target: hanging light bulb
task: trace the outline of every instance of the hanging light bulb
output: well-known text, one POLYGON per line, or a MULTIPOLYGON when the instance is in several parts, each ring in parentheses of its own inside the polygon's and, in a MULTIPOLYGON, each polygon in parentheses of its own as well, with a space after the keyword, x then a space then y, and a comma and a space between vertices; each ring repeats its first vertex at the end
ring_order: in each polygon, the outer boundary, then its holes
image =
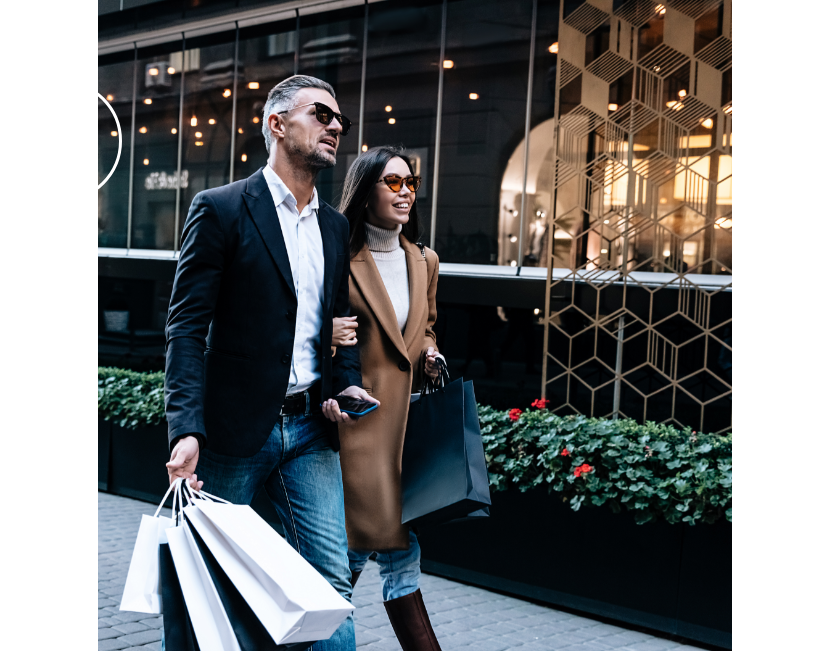
POLYGON ((208 120, 208 122, 210 125, 214 125, 216 124, 216 120, 211 118, 211 119, 208 120))
POLYGON ((555 42, 549 46, 548 51, 553 54, 555 54, 559 52, 559 42, 555 42))
POLYGON ((232 94, 230 89, 224 89, 223 94, 222 92, 223 97, 227 98, 231 96, 231 94, 232 94))
POLYGON ((247 155, 243 153, 241 156, 242 163, 247 161, 247 155))
POLYGON ((196 116, 193 116, 190 121, 190 124, 192 127, 196 127, 198 123, 196 116))
POLYGON ((362 152, 364 152, 368 151, 368 146, 367 144, 363 144, 361 150, 362 148, 362 152))

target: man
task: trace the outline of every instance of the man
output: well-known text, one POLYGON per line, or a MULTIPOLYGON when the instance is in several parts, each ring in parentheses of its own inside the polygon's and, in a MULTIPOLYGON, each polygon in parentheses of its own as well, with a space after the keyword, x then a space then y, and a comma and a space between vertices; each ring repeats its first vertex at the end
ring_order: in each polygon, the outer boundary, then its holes
MULTIPOLYGON (((358 349, 347 347, 331 358, 332 317, 348 316, 348 224, 345 217, 319 199, 314 185, 319 170, 333 166, 340 138, 349 128, 349 120, 341 115, 330 84, 312 77, 299 75, 288 78, 270 90, 263 114, 263 132, 268 152, 267 165, 248 179, 199 193, 193 200, 184 228, 183 241, 168 314, 165 392, 171 458, 167 465, 170 481, 179 476, 233 503, 249 504, 259 489, 264 488, 280 516, 288 540, 347 600, 351 595, 336 422, 348 420, 331 397, 339 393, 375 402, 362 388, 358 349)), ((313 644, 315 650, 335 651, 356 647, 351 616, 329 640, 313 644)))

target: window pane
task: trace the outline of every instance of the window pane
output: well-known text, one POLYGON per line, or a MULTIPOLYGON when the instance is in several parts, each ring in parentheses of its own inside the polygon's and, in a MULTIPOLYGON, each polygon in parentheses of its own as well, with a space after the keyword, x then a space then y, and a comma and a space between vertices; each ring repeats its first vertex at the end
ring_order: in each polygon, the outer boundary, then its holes
MULTIPOLYGON (((185 91, 183 106, 182 133, 182 184, 180 198, 179 229, 181 233, 193 197, 200 191, 229 183, 230 149, 232 126, 234 58, 234 41, 227 43, 197 48, 192 47, 190 42, 186 43, 190 66, 184 76, 185 91)), ((230 33, 230 39, 235 38, 235 33, 230 33)))
POLYGON ((508 240, 518 236, 524 166, 522 142, 524 138, 529 54, 532 19, 532 1, 526 0, 506 3, 501 0, 458 0, 448 4, 441 147, 440 176, 436 248, 443 261, 485 264, 518 264, 518 248, 498 248, 498 235, 500 222, 508 240))
POLYGON ((247 178, 267 163, 267 152, 262 132, 262 113, 267 96, 271 88, 293 74, 296 45, 296 23, 293 19, 245 30, 240 30, 236 137, 234 169, 234 180, 247 178))
MULTIPOLYGON (((522 266, 547 267, 548 223, 552 208, 553 194, 554 128, 556 69, 558 45, 559 0, 538 0, 530 131, 529 138, 524 235, 522 242, 522 266)), ((499 234, 499 261, 518 259, 520 242, 512 242, 509 234, 518 231, 518 217, 508 211, 504 213, 499 234)), ((566 260, 570 240, 561 237, 565 232, 555 231, 554 254, 566 260)), ((506 172, 502 180, 502 206, 509 205, 511 190, 509 183, 511 175, 506 172)), ((515 166, 515 159, 524 155, 524 139, 511 156, 508 167, 515 166)))
POLYGON ((364 6, 344 10, 301 16, 300 29, 299 73, 319 78, 331 84, 335 91, 340 112, 352 121, 353 125, 348 135, 342 136, 338 147, 336 167, 320 171, 316 186, 321 199, 336 206, 339 200, 346 173, 350 164, 356 157, 359 145, 359 115, 364 23, 364 6))
POLYGON ((198 50, 195 56, 190 52, 155 50, 146 54, 139 50, 136 108, 136 139, 134 169, 134 194, 131 248, 172 250, 174 246, 174 230, 176 185, 188 183, 183 174, 180 181, 177 173, 179 112, 182 69, 198 69, 198 50))
POLYGON ((422 183, 416 195, 416 204, 423 242, 429 242, 432 204, 432 190, 438 80, 438 67, 440 54, 441 4, 436 2, 411 2, 405 7, 395 3, 370 4, 369 13, 369 32, 363 145, 370 147, 381 145, 405 146, 417 173, 422 176, 422 183))
MULTIPOLYGON (((111 177, 98 191, 98 247, 123 248, 127 246, 128 201, 129 195, 129 162, 131 142, 131 124, 134 62, 131 56, 130 60, 99 67, 99 91, 114 109, 121 127, 122 145, 121 155, 117 166, 111 177)), ((108 107, 99 100, 98 182, 102 182, 115 163, 118 152, 118 127, 108 107)))

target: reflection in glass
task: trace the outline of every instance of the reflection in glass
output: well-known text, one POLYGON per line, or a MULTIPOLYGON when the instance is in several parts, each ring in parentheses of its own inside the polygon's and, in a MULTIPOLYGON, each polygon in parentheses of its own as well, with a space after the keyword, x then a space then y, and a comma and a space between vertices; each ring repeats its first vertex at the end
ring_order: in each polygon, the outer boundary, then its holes
POLYGON ((295 54, 297 48, 296 35, 296 21, 292 19, 243 30, 239 33, 239 59, 237 75, 237 113, 235 141, 234 180, 246 179, 266 164, 268 155, 262 133, 262 113, 270 89, 280 82, 294 74, 295 54))
MULTIPOLYGON (((123 248, 127 246, 130 153, 131 149, 131 126, 133 89, 134 53, 130 51, 128 60, 99 67, 99 91, 114 109, 121 127, 122 149, 118 165, 110 178, 98 191, 98 247, 123 248)), ((98 115, 98 183, 102 181, 110 171, 117 158, 119 137, 116 122, 107 106, 99 100, 98 115)))
MULTIPOLYGON (((441 26, 441 2, 408 2, 406 7, 390 3, 370 4, 369 11, 367 65, 364 118, 364 141, 361 146, 397 145, 405 147, 416 173, 422 176, 422 183, 416 195, 423 241, 429 243, 434 154, 434 150, 441 26)), ((358 142, 350 143, 356 157, 358 142)))
POLYGON ((443 261, 485 264, 519 264, 517 247, 524 171, 524 153, 522 143, 525 133, 529 52, 532 22, 532 0, 505 3, 498 0, 457 0, 448 3, 445 58, 453 61, 452 68, 445 69, 441 142, 440 177, 436 247, 443 261), (500 223, 508 241, 517 237, 511 248, 499 247, 498 236, 500 223))
POLYGON ((141 249, 173 250, 176 190, 177 185, 187 186, 188 180, 184 173, 179 178, 178 171, 179 113, 182 70, 198 70, 198 51, 179 52, 157 51, 145 53, 140 50, 137 68, 138 72, 136 106, 136 134, 133 190, 134 194, 131 247, 141 249))
POLYGON ((348 136, 342 136, 338 147, 335 167, 323 170, 318 174, 316 186, 320 199, 334 205, 338 203, 349 164, 355 159, 358 147, 360 95, 362 67, 364 21, 364 6, 359 6, 338 11, 301 16, 299 38, 300 45, 298 73, 323 79, 334 88, 340 112, 352 121, 353 125, 348 136))
POLYGON ((180 234, 193 197, 200 191, 229 183, 230 153, 233 104, 232 94, 234 69, 234 41, 228 43, 195 49, 191 47, 191 43, 186 43, 190 57, 190 69, 185 72, 181 147, 181 171, 182 181, 180 195, 179 229, 180 234))

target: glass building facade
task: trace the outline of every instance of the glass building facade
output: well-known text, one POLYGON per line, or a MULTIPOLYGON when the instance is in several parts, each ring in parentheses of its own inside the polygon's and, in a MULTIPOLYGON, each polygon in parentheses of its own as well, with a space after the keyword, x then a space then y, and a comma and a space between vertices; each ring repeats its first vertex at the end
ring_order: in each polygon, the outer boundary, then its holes
MULTIPOLYGON (((405 2, 347 0, 281 9, 281 5, 219 3, 211 21, 184 20, 176 30, 135 22, 135 39, 107 26, 99 43, 99 91, 115 109, 123 135, 121 163, 99 193, 99 255, 106 258, 175 260, 186 213, 196 192, 250 176, 267 162, 261 121, 268 90, 295 72, 317 76, 333 84, 341 111, 354 122, 350 134, 341 139, 336 166, 320 173, 317 186, 322 199, 336 206, 346 171, 363 148, 389 143, 405 147, 424 180, 416 196, 424 230, 422 239, 440 255, 445 339, 456 351, 455 371, 481 380, 499 376, 537 398, 540 388, 565 411, 646 417, 719 430, 729 427, 731 380, 724 366, 694 359, 731 354, 731 1, 653 3, 636 0, 416 0, 405 2), (676 313, 690 290, 701 305, 669 328, 658 315, 676 313), (690 371, 666 370, 654 349, 668 345, 677 360, 689 358, 690 371), (683 318, 698 326, 711 345, 698 355, 683 343, 701 336, 684 328, 683 318), (676 410, 677 396, 691 400, 691 411, 676 410), (501 363, 508 358, 518 368, 512 376, 501 363), (707 385, 698 390, 687 375, 707 385)), ((104 273, 101 313, 125 312, 142 274, 148 284, 149 317, 132 316, 131 333, 162 329, 173 266, 160 271, 104 273)), ((99 181, 108 173, 117 152, 118 130, 107 106, 99 104, 99 181)), ((118 339, 102 315, 103 336, 118 339)))

